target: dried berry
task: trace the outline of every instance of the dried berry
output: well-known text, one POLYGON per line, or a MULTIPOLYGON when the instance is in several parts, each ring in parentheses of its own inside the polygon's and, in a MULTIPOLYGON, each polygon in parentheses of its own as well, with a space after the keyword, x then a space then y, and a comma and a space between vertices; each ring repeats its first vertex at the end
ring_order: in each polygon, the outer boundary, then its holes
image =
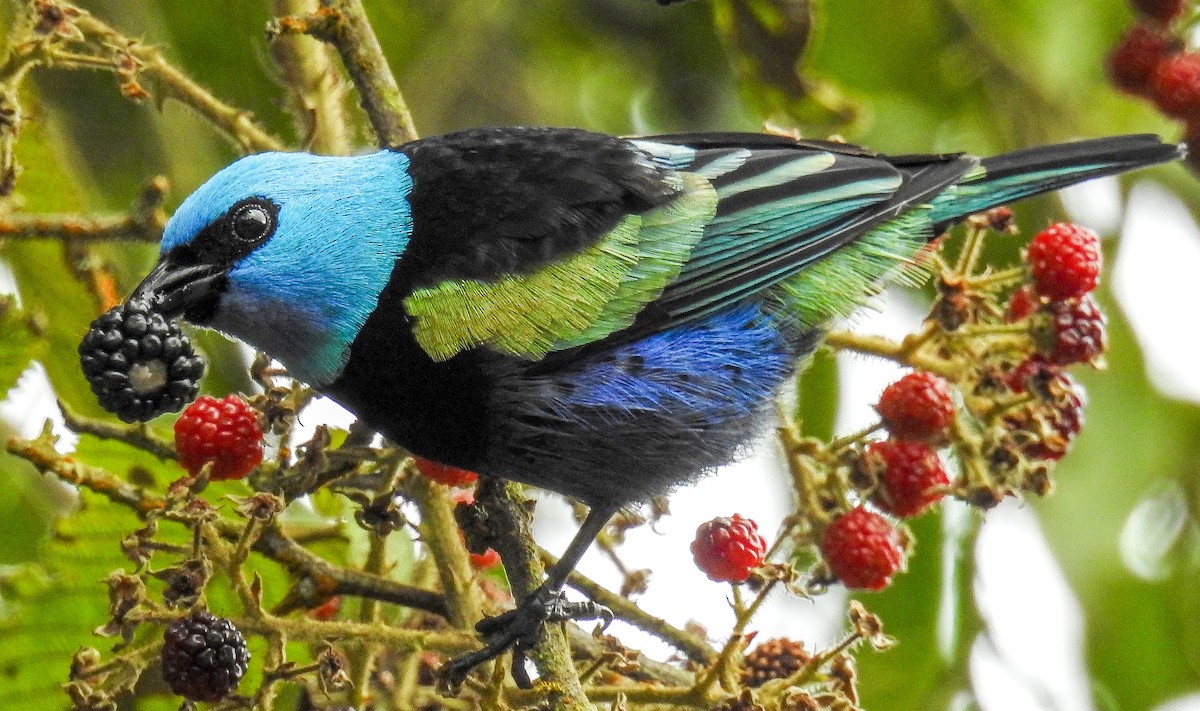
POLYGON ((263 435, 255 411, 240 397, 231 394, 221 400, 208 396, 202 396, 189 406, 176 421, 174 427, 176 448, 180 464, 195 477, 204 465, 211 462, 210 479, 215 480, 239 479, 244 477, 263 460, 263 435))
POLYGON ((889 585, 891 577, 903 566, 904 554, 899 535, 884 517, 860 506, 834 519, 825 530, 821 543, 822 556, 836 577, 842 581, 848 588, 878 590, 889 585))
POLYGON ((501 558, 495 550, 480 541, 489 537, 490 532, 476 506, 473 492, 468 490, 460 490, 451 493, 451 499, 455 504, 455 518, 460 524, 460 534, 467 549, 470 562, 475 567, 482 570, 490 569, 501 563, 501 558), (470 536, 465 535, 469 532, 470 536))
POLYGON ((1086 404, 1086 394, 1083 388, 1068 375, 1050 366, 1041 371, 1037 378, 1040 384, 1035 391, 1038 395, 1038 401, 1008 414, 1003 419, 1004 427, 1018 436, 1013 439, 1023 455, 1029 459, 1057 461, 1067 453, 1073 440, 1082 429, 1086 404))
POLYGON ((742 682, 745 686, 756 688, 771 680, 787 678, 797 672, 812 659, 812 655, 805 649, 802 642, 784 638, 773 638, 759 644, 745 657, 741 672, 742 682))
POLYGON ((194 701, 216 702, 222 700, 235 688, 246 671, 250 656, 243 635, 229 620, 217 617, 206 611, 198 611, 171 624, 165 631, 161 657, 163 678, 175 694, 194 701))
POLYGON ((695 538, 690 547, 696 566, 713 581, 744 582, 752 571, 764 562, 767 547, 766 542, 758 532, 756 522, 734 514, 731 518, 719 517, 698 526, 695 538))
POLYGON ((117 306, 94 320, 78 347, 81 368, 101 406, 126 422, 143 422, 168 412, 177 411, 196 396, 205 363, 194 352, 188 339, 174 322, 170 322, 139 300, 117 306))

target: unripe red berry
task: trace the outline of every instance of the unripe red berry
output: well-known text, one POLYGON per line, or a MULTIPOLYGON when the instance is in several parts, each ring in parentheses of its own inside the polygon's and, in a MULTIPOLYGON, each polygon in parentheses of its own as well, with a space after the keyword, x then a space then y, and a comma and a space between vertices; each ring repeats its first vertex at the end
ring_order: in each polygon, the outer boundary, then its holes
POLYGON ((879 484, 874 500, 877 506, 885 512, 902 517, 910 517, 918 515, 933 504, 941 500, 949 483, 949 478, 944 466, 936 451, 925 442, 890 439, 869 444, 864 453, 867 467, 878 474, 879 484))
POLYGON ((1180 52, 1164 58, 1157 64, 1151 78, 1151 91, 1155 103, 1163 113, 1169 116, 1186 120, 1200 118, 1200 54, 1189 52, 1180 52))
POLYGON ((695 538, 690 547, 696 566, 713 581, 744 582, 752 571, 764 562, 767 547, 766 542, 758 532, 756 522, 734 514, 731 518, 719 517, 699 525, 695 538))
POLYGON ((1089 294, 1082 298, 1051 302, 1043 309, 1047 319, 1035 335, 1040 350, 1049 362, 1060 365, 1093 362, 1103 354, 1107 348, 1106 319, 1094 298, 1089 294))
POLYGON ((175 444, 180 464, 193 476, 197 475, 205 464, 211 462, 210 479, 215 480, 239 479, 245 477, 263 460, 263 435, 255 411, 239 396, 231 394, 220 400, 207 395, 199 397, 187 407, 174 424, 175 444))
POLYGON ((414 457, 414 462, 419 473, 436 482, 449 487, 465 487, 477 482, 478 475, 473 472, 420 457, 414 457))
POLYGON ((860 506, 834 519, 825 530, 821 543, 821 554, 833 573, 846 587, 856 589, 878 590, 889 585, 891 577, 903 566, 904 554, 899 535, 884 517, 860 506))
POLYGON ((1039 294, 1052 300, 1058 300, 1079 297, 1095 289, 1098 284, 1102 265, 1102 256, 1099 237, 1092 231, 1082 226, 1066 223, 1057 223, 1038 233, 1031 241, 1026 254, 1035 290, 1039 294))
POLYGON ((1159 28, 1146 24, 1139 24, 1130 28, 1121 38, 1108 56, 1108 71, 1113 84, 1120 89, 1136 95, 1146 95, 1152 92, 1151 82, 1154 72, 1159 63, 1177 50, 1173 38, 1159 28))
POLYGON ((1038 308, 1040 301, 1029 285, 1024 285, 1011 294, 1006 311, 1005 318, 1008 323, 1015 323, 1033 314, 1038 308))
POLYGON ((938 441, 945 439, 954 417, 954 403, 949 384, 941 377, 928 372, 918 371, 906 375, 886 388, 882 393, 876 408, 889 432, 896 438, 938 441))

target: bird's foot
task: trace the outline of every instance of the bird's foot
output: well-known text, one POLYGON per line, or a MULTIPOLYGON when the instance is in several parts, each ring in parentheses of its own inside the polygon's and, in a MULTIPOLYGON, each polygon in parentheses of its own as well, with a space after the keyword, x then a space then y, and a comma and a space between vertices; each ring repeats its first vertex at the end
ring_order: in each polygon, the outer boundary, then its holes
POLYGON ((539 588, 516 608, 497 616, 485 618, 476 625, 476 629, 488 643, 482 649, 456 657, 442 666, 440 675, 449 687, 458 687, 476 666, 495 658, 512 648, 512 675, 519 687, 530 688, 531 682, 525 667, 526 653, 538 640, 545 623, 601 619, 605 629, 614 618, 609 609, 591 601, 573 602, 567 601, 563 592, 539 588))

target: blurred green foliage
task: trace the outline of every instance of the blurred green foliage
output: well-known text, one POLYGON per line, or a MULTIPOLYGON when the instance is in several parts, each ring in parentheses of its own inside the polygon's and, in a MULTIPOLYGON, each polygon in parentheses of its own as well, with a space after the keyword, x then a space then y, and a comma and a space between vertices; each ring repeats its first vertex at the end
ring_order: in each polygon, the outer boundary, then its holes
MULTIPOLYGON (((1042 0, 837 0, 700 0, 664 9, 649 0, 428 1, 374 0, 366 6, 423 134, 486 124, 554 124, 621 133, 760 128, 762 120, 817 135, 832 131, 884 151, 996 151, 1053 140, 1127 132, 1177 133, 1178 128, 1106 84, 1103 55, 1132 17, 1126 5, 1108 0, 1046 3, 1042 0)), ((1083 436, 1058 471, 1059 492, 1034 507, 1084 614, 1086 664, 1101 708, 1144 709, 1200 688, 1200 617, 1195 539, 1184 536, 1166 554, 1179 559, 1154 581, 1137 577, 1123 564, 1117 545, 1122 526, 1144 498, 1174 481, 1191 532, 1198 499, 1200 409, 1154 392, 1130 329, 1110 300, 1110 372, 1085 376, 1092 400, 1083 436)), ((124 210, 151 175, 167 174, 175 202, 236 155, 235 148, 180 104, 137 105, 121 97, 112 75, 39 69, 21 96, 26 113, 16 155, 24 168, 14 196, 0 210, 87 212, 124 210)), ((105 617, 101 578, 124 562, 115 544, 135 523, 101 514, 89 497, 78 501, 6 455, 0 462, 0 565, 38 562, 33 568, 0 568, 0 698, 8 708, 53 708, 66 703, 54 685, 65 679, 68 657, 105 617), (36 637, 42 656, 25 657, 16 630, 36 637), (79 505, 82 512, 62 519, 48 538, 54 518, 79 505)), ((880 711, 950 708, 956 693, 970 688, 965 656, 982 624, 970 611, 970 568, 954 570, 953 595, 944 594, 939 518, 928 517, 915 527, 922 543, 909 571, 889 592, 866 599, 902 641, 895 652, 861 657, 860 679, 865 708, 880 711), (941 604, 956 604, 960 638, 949 658, 939 651, 934 634, 941 604)), ((262 37, 271 3, 97 0, 81 4, 124 32, 163 47, 167 57, 226 101, 250 111, 276 135, 299 144, 262 37)), ((43 364, 58 395, 80 411, 97 412, 77 367, 74 347, 99 305, 72 269, 78 258, 51 241, 5 242, 2 255, 19 288, 22 312, 6 312, 0 328, 0 389, 34 357, 43 364), (41 326, 34 332, 21 318, 32 315, 41 326)), ((112 266, 126 292, 153 257, 150 246, 99 245, 87 254, 112 266)), ((836 369, 822 362, 801 401, 815 429, 831 426, 813 393, 831 393, 836 369)), ((1200 204, 1200 191, 1177 165, 1124 180, 1161 180, 1194 207, 1200 204)), ((1052 197, 1021 206, 1019 221, 1029 231, 1061 213, 1052 197)), ((234 350, 211 340, 207 350, 236 365, 234 350)), ((994 247, 995 258, 1013 259, 1017 244, 994 247)), ((242 386, 232 374, 211 388, 242 386)), ((970 536, 944 545, 963 546, 969 563, 970 536)), ((361 126, 356 142, 371 144, 361 126)))

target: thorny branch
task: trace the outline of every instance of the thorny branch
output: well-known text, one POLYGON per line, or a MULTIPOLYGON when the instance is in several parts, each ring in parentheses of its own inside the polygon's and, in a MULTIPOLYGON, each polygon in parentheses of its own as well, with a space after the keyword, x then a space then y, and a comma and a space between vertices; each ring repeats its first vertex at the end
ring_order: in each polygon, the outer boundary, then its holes
POLYGON ((380 147, 394 147, 416 139, 417 135, 413 119, 385 56, 359 0, 321 0, 320 9, 309 15, 280 17, 268 27, 268 38, 276 38, 282 35, 307 34, 329 43, 336 48, 362 99, 362 104, 368 116, 380 147))
MULTIPOLYGON (((445 603, 441 595, 397 582, 388 578, 330 564, 289 538, 275 523, 264 529, 253 545, 253 550, 287 567, 298 579, 298 584, 306 584, 327 597, 331 595, 362 596, 446 615, 445 603)), ((54 438, 47 429, 39 438, 32 440, 13 438, 7 444, 8 451, 29 461, 41 471, 54 475, 66 482, 88 489, 132 510, 140 516, 167 509, 167 500, 143 488, 123 481, 109 472, 62 455, 54 449, 54 438)), ((220 519, 216 525, 222 536, 236 540, 243 528, 233 520, 220 519)))

